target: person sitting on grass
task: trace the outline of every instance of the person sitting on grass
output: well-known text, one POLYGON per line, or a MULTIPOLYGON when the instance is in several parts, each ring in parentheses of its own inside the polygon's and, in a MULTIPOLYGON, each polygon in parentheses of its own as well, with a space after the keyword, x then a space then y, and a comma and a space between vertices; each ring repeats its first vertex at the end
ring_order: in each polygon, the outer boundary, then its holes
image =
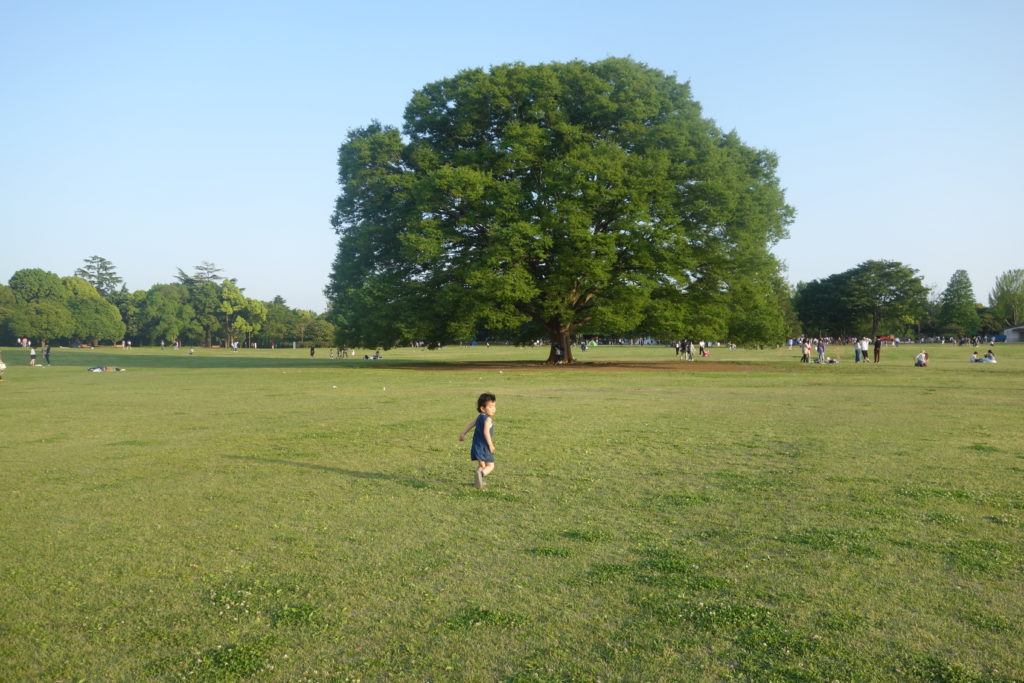
POLYGON ((471 460, 479 463, 474 473, 474 487, 483 488, 485 484, 484 477, 490 474, 494 468, 493 417, 496 411, 496 397, 489 393, 483 393, 478 397, 477 404, 478 415, 465 429, 459 436, 459 441, 464 441, 466 435, 470 429, 475 429, 471 447, 471 460))
POLYGON ((928 362, 928 354, 922 350, 915 358, 915 367, 926 367, 928 362))
POLYGON ((980 362, 981 360, 978 356, 977 351, 973 352, 969 358, 969 362, 980 362))
POLYGON ((993 363, 997 363, 997 361, 993 351, 989 350, 981 360, 980 362, 993 363))

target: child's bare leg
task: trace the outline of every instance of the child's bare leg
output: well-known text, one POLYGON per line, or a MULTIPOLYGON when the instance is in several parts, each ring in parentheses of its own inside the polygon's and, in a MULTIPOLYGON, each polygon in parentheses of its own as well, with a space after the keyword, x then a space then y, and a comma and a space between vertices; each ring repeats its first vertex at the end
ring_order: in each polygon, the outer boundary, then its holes
POLYGON ((495 466, 493 462, 481 462, 481 470, 484 475, 489 475, 493 471, 495 466))

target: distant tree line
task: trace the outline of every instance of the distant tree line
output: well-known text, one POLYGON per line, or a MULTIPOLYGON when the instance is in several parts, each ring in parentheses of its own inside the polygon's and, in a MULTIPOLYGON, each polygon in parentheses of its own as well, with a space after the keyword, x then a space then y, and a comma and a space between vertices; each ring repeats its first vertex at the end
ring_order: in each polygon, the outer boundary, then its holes
POLYGON ((129 340, 136 344, 179 343, 202 346, 241 344, 265 346, 297 343, 327 346, 332 343, 335 331, 327 316, 289 307, 280 295, 268 302, 247 298, 235 279, 220 276, 221 269, 204 261, 190 275, 179 269, 174 282, 153 285, 147 290, 128 291, 110 261, 93 255, 73 275, 62 277, 42 269, 32 268, 16 271, 6 286, 0 284, 0 337, 5 344, 27 337, 37 343, 86 343, 92 345, 129 340))
MULTIPOLYGON (((112 343, 127 339, 138 345, 168 343, 203 346, 257 343, 260 347, 289 344, 328 346, 335 342, 338 311, 322 314, 288 307, 281 296, 265 302, 246 297, 234 278, 223 277, 214 263, 202 262, 190 275, 179 269, 173 282, 153 285, 147 290, 128 291, 110 261, 93 255, 72 275, 63 277, 38 268, 19 269, 0 290, 0 344, 27 337, 37 343, 112 343)), ((759 307, 733 307, 714 311, 716 318, 724 316, 721 330, 738 343, 758 343, 806 334, 838 337, 887 334, 906 336, 966 336, 998 334, 1008 327, 1020 325, 1024 316, 1024 269, 1008 270, 999 276, 985 306, 976 301, 967 271, 957 269, 942 292, 928 290, 915 268, 893 261, 868 261, 846 271, 792 287, 774 274, 759 307)), ((481 325, 469 330, 464 339, 522 341, 536 331, 527 324, 519 331, 481 325)), ((636 336, 646 336, 646 331, 638 328, 636 336)))
POLYGON ((842 337, 887 334, 906 336, 934 336, 945 335, 957 337, 998 334, 1006 328, 1020 324, 1021 314, 1024 310, 1024 270, 1011 270, 999 276, 986 307, 976 301, 969 276, 965 270, 956 270, 942 292, 932 292, 923 284, 921 276, 911 267, 895 261, 867 261, 849 270, 807 283, 799 282, 793 293, 792 305, 805 334, 842 337))

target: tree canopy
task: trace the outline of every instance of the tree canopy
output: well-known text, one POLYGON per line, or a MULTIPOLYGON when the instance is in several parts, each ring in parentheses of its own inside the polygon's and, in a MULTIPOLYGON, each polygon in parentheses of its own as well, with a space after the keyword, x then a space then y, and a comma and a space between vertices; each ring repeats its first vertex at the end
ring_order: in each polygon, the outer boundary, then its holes
POLYGON ((81 277, 74 276, 62 278, 68 293, 67 306, 72 318, 73 326, 68 336, 89 341, 94 346, 100 339, 109 340, 123 339, 126 329, 117 307, 104 298, 91 283, 81 277))
MULTIPOLYGON (((246 343, 258 342, 266 346, 305 339, 315 339, 317 343, 329 343, 334 328, 322 315, 288 308, 280 296, 268 304, 246 297, 234 278, 220 277, 221 269, 204 260, 191 276, 178 269, 178 283, 153 285, 149 290, 128 291, 123 285, 104 296, 89 279, 80 275, 61 277, 45 270, 32 268, 19 270, 10 278, 10 286, 0 285, 0 339, 27 337, 41 342, 112 342, 127 338, 139 343, 179 342, 210 345, 216 341, 226 345, 237 339, 246 343), (273 311, 272 327, 265 324, 273 311)), ((100 258, 111 271, 114 266, 100 258)))
POLYGON ((54 273, 37 268, 20 269, 13 274, 9 281, 9 285, 18 301, 25 302, 54 301, 65 301, 67 297, 67 291, 60 277, 54 273))
POLYGON ((617 333, 636 331, 665 335, 727 336, 732 304, 757 307, 771 319, 741 329, 743 334, 770 334, 783 326, 772 288, 780 267, 769 248, 783 238, 793 214, 777 181, 775 155, 744 145, 736 134, 721 132, 691 97, 689 85, 630 59, 608 59, 594 63, 513 64, 465 71, 417 90, 406 109, 403 131, 376 122, 350 132, 339 152, 340 193, 331 222, 341 239, 327 291, 342 345, 388 346, 417 339, 437 344, 467 337, 481 327, 507 330, 524 338, 545 336, 570 354, 569 336, 578 332, 617 333))
POLYGON ((74 275, 82 278, 91 283, 103 297, 109 297, 124 282, 117 274, 114 266, 108 259, 95 255, 84 260, 84 265, 76 270, 74 275))
POLYGON ((977 309, 971 281, 966 271, 961 269, 956 271, 951 277, 940 299, 939 322, 943 329, 959 336, 966 335, 970 336, 979 333, 981 323, 977 309))
POLYGON ((890 332, 903 332, 927 310, 927 290, 915 268, 893 261, 869 260, 849 270, 798 286, 794 299, 794 306, 807 332, 842 336, 867 333, 876 338, 884 322, 890 332))
POLYGON ((994 287, 989 296, 989 304, 995 318, 1001 321, 1003 325, 1012 326, 1020 325, 1024 316, 1024 269, 1012 269, 999 275, 994 287))

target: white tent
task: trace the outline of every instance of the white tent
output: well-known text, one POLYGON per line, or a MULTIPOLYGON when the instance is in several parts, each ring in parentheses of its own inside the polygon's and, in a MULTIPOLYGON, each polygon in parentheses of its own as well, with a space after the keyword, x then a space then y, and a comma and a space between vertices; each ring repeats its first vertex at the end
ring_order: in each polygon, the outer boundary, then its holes
POLYGON ((1024 326, 1019 326, 1006 329, 1002 332, 1006 337, 1006 342, 1024 342, 1024 326))

